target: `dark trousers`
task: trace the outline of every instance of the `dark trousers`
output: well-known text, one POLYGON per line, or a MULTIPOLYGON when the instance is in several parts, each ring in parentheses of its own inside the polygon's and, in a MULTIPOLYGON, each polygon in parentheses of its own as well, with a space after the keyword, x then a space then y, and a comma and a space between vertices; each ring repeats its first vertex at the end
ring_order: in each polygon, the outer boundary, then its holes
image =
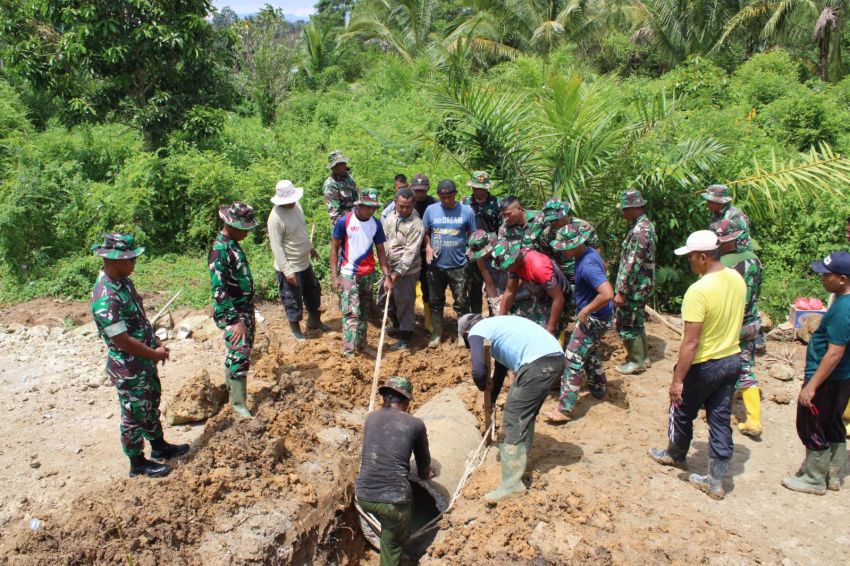
POLYGON ((284 308, 288 322, 298 322, 302 320, 305 303, 309 312, 318 312, 321 307, 321 287, 311 265, 306 270, 295 273, 296 285, 291 285, 280 271, 275 272, 278 285, 279 296, 284 308))
POLYGON ((482 314, 483 298, 483 278, 476 262, 473 260, 467 264, 467 279, 466 283, 467 287, 467 302, 470 313, 482 314))
POLYGON ((797 404, 796 426, 798 435, 805 447, 812 450, 819 451, 828 449, 830 443, 846 443, 846 432, 842 417, 844 411, 850 399, 850 379, 837 381, 826 381, 819 386, 812 400, 812 407, 807 407, 797 404))
POLYGON ((692 365, 685 377, 681 405, 670 407, 669 432, 669 444, 668 449, 675 458, 684 458, 688 451, 693 437, 693 422, 697 417, 700 409, 705 405, 709 430, 709 454, 712 459, 730 459, 733 451, 731 416, 732 397, 740 363, 740 355, 736 354, 692 365))
POLYGON ((412 502, 396 503, 387 503, 377 502, 356 498, 364 512, 370 513, 376 517, 381 526, 380 549, 380 566, 397 566, 401 564, 403 553, 403 548, 409 537, 410 526, 413 510, 412 502))
POLYGON ((530 427, 534 422, 545 400, 548 393, 564 373, 565 363, 565 357, 561 354, 554 354, 536 360, 520 367, 508 394, 503 413, 503 425, 506 444, 516 445, 525 441, 530 427))
POLYGON ((468 313, 466 275, 466 266, 455 269, 444 269, 431 265, 428 269, 429 290, 430 298, 430 309, 435 312, 442 313, 446 303, 445 295, 447 287, 451 289, 454 302, 453 306, 457 317, 468 313))

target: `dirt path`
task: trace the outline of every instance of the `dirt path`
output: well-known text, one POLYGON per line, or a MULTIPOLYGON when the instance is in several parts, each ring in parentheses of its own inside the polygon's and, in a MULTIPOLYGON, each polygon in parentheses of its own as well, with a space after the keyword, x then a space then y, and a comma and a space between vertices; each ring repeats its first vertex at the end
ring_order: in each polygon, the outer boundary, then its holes
MULTIPOLYGON (((60 333, 60 322, 74 313, 85 323, 79 304, 60 305, 51 324, 51 303, 8 309, 0 324, 15 333, 0 333, 0 426, 0 561, 14 564, 119 563, 131 556, 136 564, 377 563, 377 553, 365 548, 350 508, 364 408, 368 401, 373 362, 363 358, 345 362, 339 355, 339 333, 312 337, 304 346, 291 340, 277 304, 262 305, 267 320, 259 325, 258 351, 249 383, 250 400, 258 421, 236 420, 227 408, 203 425, 166 427, 169 440, 192 442, 192 451, 166 480, 126 479, 127 464, 117 440, 118 412, 113 388, 102 385, 103 346, 97 337, 60 333), (29 529, 33 518, 41 522, 36 530, 29 529), (51 326, 28 326, 38 321, 51 326)), ((623 354, 613 333, 606 338, 611 393, 604 403, 582 396, 575 421, 559 428, 538 423, 528 495, 495 507, 485 506, 480 496, 498 483, 500 474, 494 451, 468 484, 456 508, 448 515, 423 564, 536 563, 843 563, 850 550, 850 488, 822 497, 798 495, 782 488, 778 480, 795 469, 802 453, 794 428, 794 399, 800 381, 781 382, 766 376, 766 358, 758 360, 764 388, 764 437, 760 443, 737 434, 728 498, 716 503, 688 485, 684 472, 662 468, 645 457, 647 447, 665 444, 667 386, 679 340, 665 327, 650 325, 653 368, 644 375, 623 379, 611 370, 623 354)), ((468 354, 450 342, 434 352, 389 353, 382 372, 412 375, 419 404, 445 388, 468 381, 468 354)), ((162 372, 165 405, 200 368, 218 380, 222 351, 217 335, 170 342, 174 359, 162 372)), ((689 468, 702 473, 707 463, 705 424, 698 422, 689 468)), ((803 348, 770 343, 772 351, 791 353, 800 370, 803 348)), ((477 403, 480 397, 469 385, 467 403, 477 403)), ((377 328, 370 327, 370 343, 377 343, 377 328)), ((338 329, 338 312, 327 319, 338 329)))

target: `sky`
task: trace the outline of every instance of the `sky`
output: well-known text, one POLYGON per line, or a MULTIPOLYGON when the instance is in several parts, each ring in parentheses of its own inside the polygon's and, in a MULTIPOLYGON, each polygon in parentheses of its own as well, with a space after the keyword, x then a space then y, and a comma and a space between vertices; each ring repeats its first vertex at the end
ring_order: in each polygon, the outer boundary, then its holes
POLYGON ((265 4, 269 4, 276 8, 282 8, 284 13, 290 15, 298 16, 306 19, 314 10, 313 6, 317 0, 217 0, 213 0, 213 4, 218 10, 228 5, 236 14, 246 14, 257 13, 265 4))

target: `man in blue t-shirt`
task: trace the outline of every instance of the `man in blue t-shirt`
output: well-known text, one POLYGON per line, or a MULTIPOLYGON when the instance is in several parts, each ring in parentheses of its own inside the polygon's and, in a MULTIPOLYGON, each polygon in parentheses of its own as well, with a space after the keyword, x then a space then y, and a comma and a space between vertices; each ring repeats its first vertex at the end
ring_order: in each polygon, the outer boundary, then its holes
POLYGON ((597 399, 603 399, 607 389, 607 380, 601 358, 597 348, 609 325, 613 310, 613 288, 608 280, 604 262, 596 250, 585 245, 590 234, 586 227, 572 223, 559 229, 554 240, 550 244, 554 250, 561 252, 566 258, 575 258, 575 295, 577 315, 577 322, 566 349, 567 373, 562 381, 558 406, 545 417, 549 422, 560 423, 570 421, 582 382, 586 378, 590 392, 597 399))
POLYGON ((827 489, 836 490, 840 489, 842 469, 847 459, 847 448, 842 414, 850 399, 850 312, 850 252, 840 251, 810 265, 813 271, 822 274, 822 282, 826 292, 835 293, 836 298, 812 335, 807 347, 804 383, 798 398, 796 424, 798 435, 806 449, 806 459, 796 476, 783 479, 783 486, 795 491, 823 495, 827 489))
POLYGON ((440 202, 431 205, 426 209, 423 219, 426 247, 426 261, 428 265, 428 281, 430 306, 433 330, 428 348, 435 348, 440 344, 443 327, 443 315, 446 288, 450 287, 454 302, 454 309, 458 317, 469 312, 466 289, 466 269, 467 259, 466 252, 469 235, 476 230, 475 214, 469 206, 458 203, 456 199, 457 190, 453 181, 445 179, 438 184, 437 193, 440 202))
POLYGON ((483 497, 489 501, 496 501, 524 492, 526 488, 522 481, 533 441, 536 418, 548 393, 564 371, 565 359, 558 340, 539 325, 525 318, 514 316, 499 316, 482 319, 479 314, 469 313, 458 319, 458 338, 464 342, 471 354, 473 380, 478 388, 490 396, 488 400, 494 404, 509 369, 515 373, 504 407, 503 418, 504 442, 499 446, 502 475, 501 486, 483 497), (491 378, 485 347, 486 340, 491 343, 491 355, 496 364, 491 378))

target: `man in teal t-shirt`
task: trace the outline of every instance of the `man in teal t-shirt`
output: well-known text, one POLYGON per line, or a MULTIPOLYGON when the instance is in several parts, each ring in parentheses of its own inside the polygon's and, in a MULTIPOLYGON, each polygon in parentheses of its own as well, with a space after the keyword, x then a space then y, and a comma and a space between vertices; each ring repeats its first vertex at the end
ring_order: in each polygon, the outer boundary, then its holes
POLYGON ((799 492, 823 495, 827 489, 839 490, 841 482, 841 472, 847 457, 845 430, 842 420, 842 414, 850 399, 850 303, 850 252, 839 251, 820 261, 813 262, 811 268, 822 275, 822 283, 827 292, 835 293, 836 298, 813 334, 807 348, 804 384, 798 398, 796 422, 798 435, 806 448, 806 460, 795 477, 785 478, 782 482, 785 487, 799 492))

